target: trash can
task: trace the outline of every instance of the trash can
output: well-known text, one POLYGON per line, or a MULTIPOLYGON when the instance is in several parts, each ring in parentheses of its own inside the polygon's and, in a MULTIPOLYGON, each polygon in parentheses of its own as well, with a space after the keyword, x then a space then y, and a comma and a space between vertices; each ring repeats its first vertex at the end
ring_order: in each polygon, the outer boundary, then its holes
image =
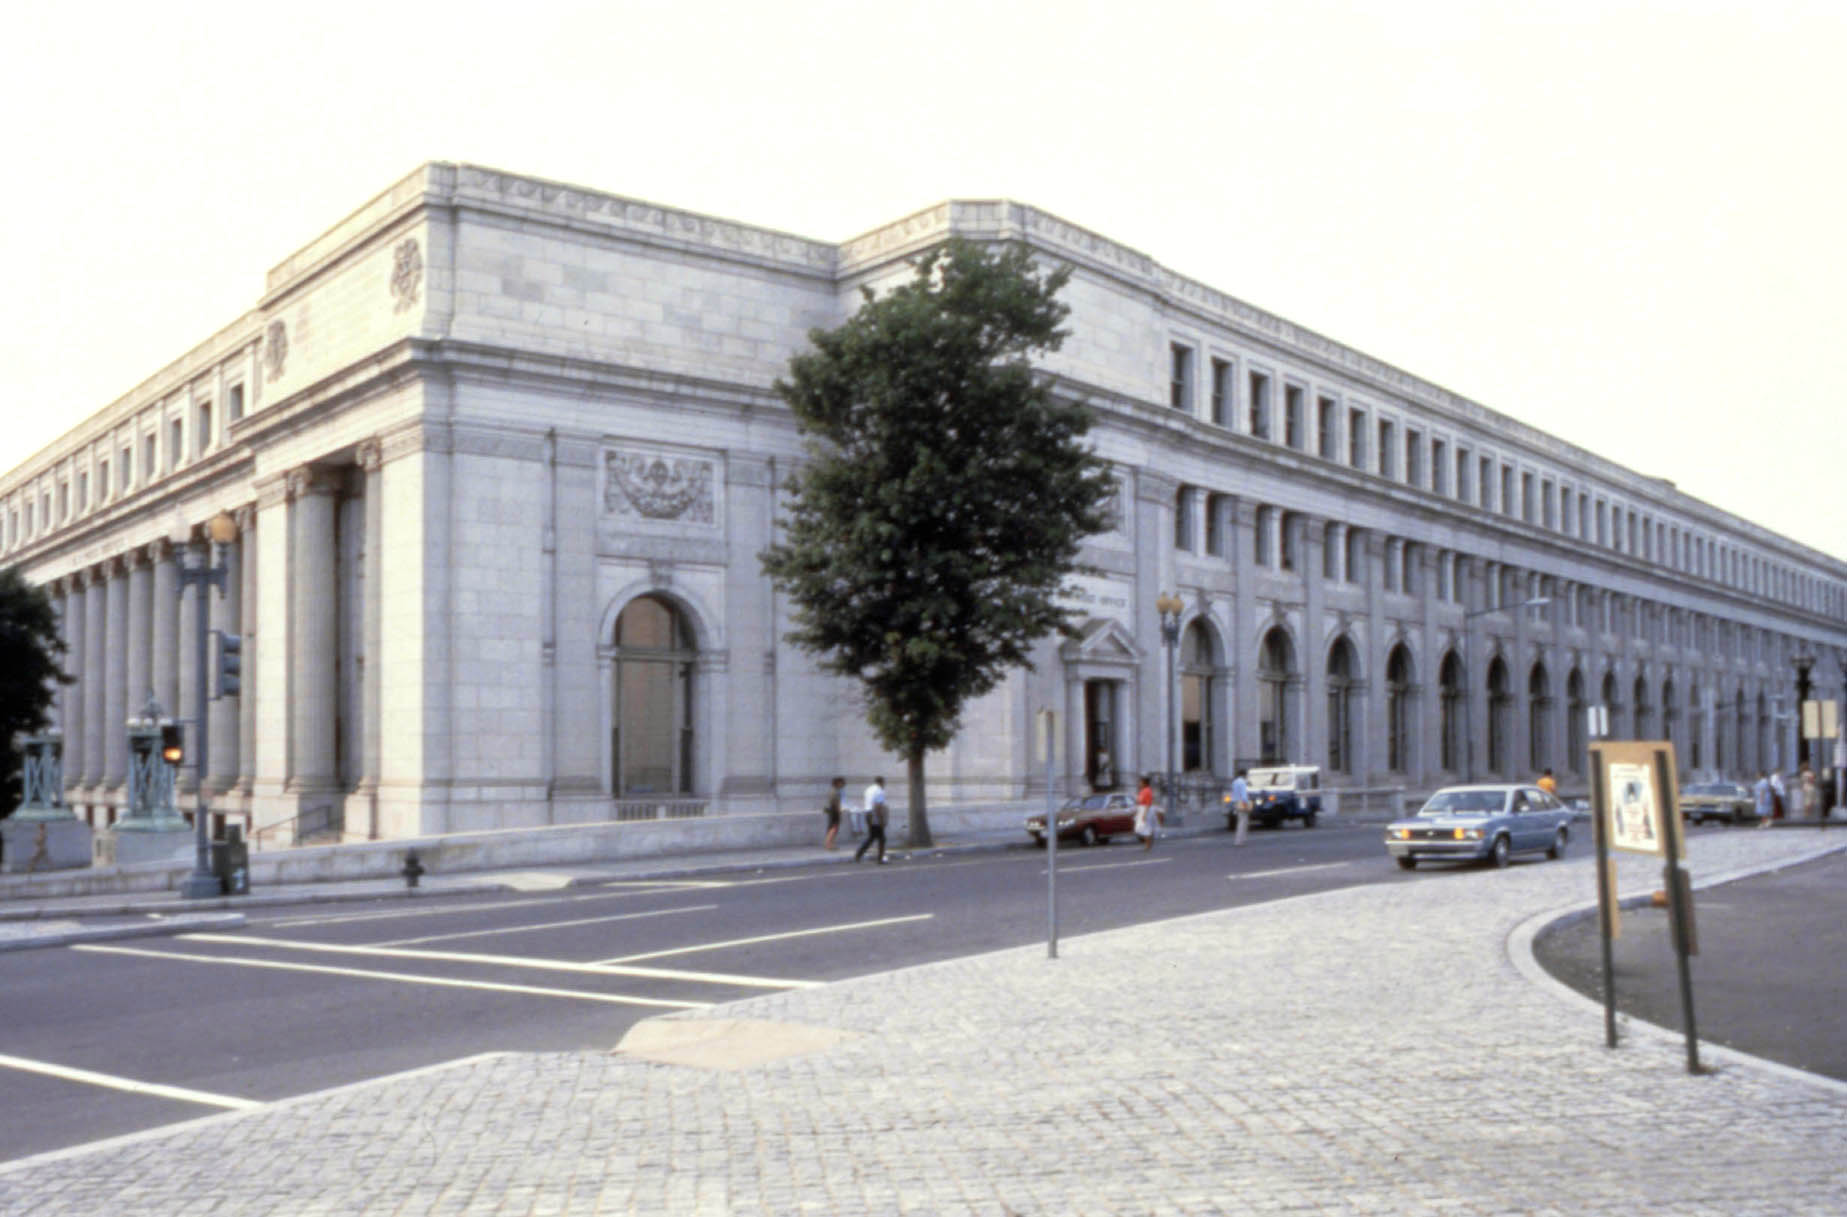
POLYGON ((213 871, 220 880, 222 891, 227 895, 249 894, 248 848, 239 826, 228 826, 224 840, 211 842, 213 871))

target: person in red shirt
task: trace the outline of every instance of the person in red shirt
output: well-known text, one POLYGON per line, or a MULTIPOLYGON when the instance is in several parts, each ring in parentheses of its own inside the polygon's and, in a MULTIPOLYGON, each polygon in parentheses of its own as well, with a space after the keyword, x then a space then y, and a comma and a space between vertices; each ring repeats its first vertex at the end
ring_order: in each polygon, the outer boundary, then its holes
POLYGON ((1154 797, 1149 776, 1145 775, 1141 778, 1139 789, 1136 798, 1137 808, 1134 831, 1144 842, 1144 850, 1151 849, 1155 834, 1155 830, 1158 814, 1154 808, 1154 797))

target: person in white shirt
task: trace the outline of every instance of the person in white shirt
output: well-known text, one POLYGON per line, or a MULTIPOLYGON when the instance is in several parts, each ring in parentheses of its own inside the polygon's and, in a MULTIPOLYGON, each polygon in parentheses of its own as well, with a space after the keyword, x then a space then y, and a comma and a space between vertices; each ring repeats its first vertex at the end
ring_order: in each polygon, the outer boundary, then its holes
POLYGON ((866 837, 855 854, 854 861, 858 862, 876 840, 878 846, 877 863, 885 864, 885 831, 887 816, 887 801, 883 777, 879 776, 865 790, 863 804, 863 812, 866 828, 866 837))

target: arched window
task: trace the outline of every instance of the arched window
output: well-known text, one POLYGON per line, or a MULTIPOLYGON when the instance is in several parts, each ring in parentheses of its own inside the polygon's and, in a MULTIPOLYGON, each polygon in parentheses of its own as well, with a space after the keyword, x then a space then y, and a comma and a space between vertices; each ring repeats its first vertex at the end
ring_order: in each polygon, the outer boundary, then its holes
POLYGON ((1212 637, 1202 622, 1194 621, 1182 637, 1179 661, 1181 666, 1181 732, 1182 767, 1185 772, 1214 771, 1214 759, 1212 754, 1214 683, 1213 675, 1218 666, 1212 637))
POLYGON ((1328 769, 1335 773, 1349 773, 1353 771, 1352 728, 1357 662, 1352 644, 1345 636, 1336 640, 1329 654, 1327 664, 1327 723, 1328 769))
POLYGON ((1552 765, 1550 730, 1552 702, 1548 672, 1543 663, 1535 663, 1530 672, 1528 693, 1529 701, 1529 767, 1534 772, 1539 772, 1552 765))
POLYGON ((1747 713, 1747 700, 1742 688, 1736 693, 1734 701, 1733 726, 1735 734, 1735 750, 1734 767, 1742 773, 1754 769, 1762 767, 1761 758, 1753 766, 1748 742, 1751 737, 1751 728, 1747 713))
POLYGON ((1587 707, 1584 698, 1584 681, 1580 671, 1575 668, 1569 674, 1567 682, 1567 765, 1573 773, 1585 773, 1588 726, 1586 716, 1587 707))
POLYGON ((1408 648, 1401 643, 1394 647, 1388 658, 1386 670, 1387 704, 1387 767, 1392 773, 1405 773, 1413 768, 1411 726, 1415 716, 1412 660, 1408 648))
POLYGON ((665 599, 645 595, 628 604, 617 619, 614 637, 614 708, 611 746, 613 787, 618 796, 693 792, 693 674, 697 651, 683 615, 665 599))
POLYGON ((1295 676, 1293 649, 1287 634, 1281 627, 1274 627, 1263 637, 1258 666, 1259 698, 1259 744, 1262 762, 1268 764, 1287 763, 1293 743, 1289 726, 1293 684, 1295 676))
POLYGON ((1488 767, 1493 773, 1507 775, 1510 763, 1509 748, 1512 714, 1512 702, 1507 667, 1500 657, 1496 657, 1490 665, 1487 684, 1488 698, 1488 767))
POLYGON ((1634 717, 1633 738, 1640 739, 1654 738, 1651 733, 1653 729, 1653 711, 1645 675, 1638 674, 1634 684, 1634 717))
POLYGON ((1464 733, 1465 704, 1465 673, 1458 657, 1453 651, 1446 654, 1439 669, 1439 683, 1441 707, 1441 767, 1451 773, 1462 771, 1466 745, 1464 733))
POLYGON ((1688 742, 1687 755, 1690 769, 1697 771, 1702 767, 1703 737, 1706 724, 1706 714, 1702 703, 1698 682, 1690 682, 1688 705, 1688 742))
POLYGON ((1662 737, 1674 745, 1676 756, 1684 762, 1688 754, 1685 745, 1685 741, 1679 738, 1679 709, 1674 682, 1670 679, 1664 680, 1661 696, 1662 724, 1662 737))
POLYGON ((1608 730, 1611 738, 1620 738, 1624 736, 1624 731, 1621 725, 1622 706, 1619 694, 1619 685, 1615 673, 1611 671, 1606 673, 1601 689, 1602 703, 1607 708, 1608 722, 1608 730))

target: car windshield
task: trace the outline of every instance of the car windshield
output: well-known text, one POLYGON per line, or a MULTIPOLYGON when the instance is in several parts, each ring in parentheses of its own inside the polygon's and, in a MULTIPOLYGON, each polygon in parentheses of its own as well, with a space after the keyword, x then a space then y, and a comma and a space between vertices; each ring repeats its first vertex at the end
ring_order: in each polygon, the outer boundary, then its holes
POLYGON ((1292 789, 1294 785, 1294 771, 1287 769, 1257 769, 1250 772, 1248 784, 1251 788, 1278 789, 1292 789))
POLYGON ((1464 813, 1498 813, 1503 809, 1505 797, 1504 792, 1497 790, 1449 790, 1436 792, 1418 813, 1425 816, 1464 813))

